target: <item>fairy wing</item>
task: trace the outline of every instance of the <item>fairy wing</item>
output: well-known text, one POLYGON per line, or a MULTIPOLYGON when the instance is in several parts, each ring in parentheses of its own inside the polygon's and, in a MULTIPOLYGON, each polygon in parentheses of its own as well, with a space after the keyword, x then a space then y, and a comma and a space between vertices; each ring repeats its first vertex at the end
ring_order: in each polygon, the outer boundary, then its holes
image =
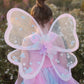
POLYGON ((40 40, 40 38, 38 34, 33 32, 37 32, 41 34, 42 33, 38 24, 32 16, 28 13, 21 9, 17 8, 12 8, 12 9, 8 11, 7 15, 8 27, 6 31, 4 36, 6 43, 10 46, 14 48, 15 48, 17 49, 13 51, 8 54, 8 58, 10 62, 14 64, 19 66, 19 72, 22 77, 26 79, 30 79, 36 76, 39 72, 42 67, 43 63, 44 63, 45 55, 44 55, 40 53, 41 49, 40 51, 41 48, 39 44, 40 40))
POLYGON ((71 70, 72 68, 76 66, 77 62, 77 60, 76 56, 72 53, 70 53, 78 49, 79 45, 78 38, 76 32, 76 22, 74 18, 74 17, 69 14, 63 14, 61 15, 55 20, 50 29, 49 33, 51 33, 51 32, 55 34, 56 36, 56 37, 52 43, 53 44, 52 51, 52 52, 56 54, 51 58, 50 59, 53 66, 55 70, 58 75, 62 80, 67 81, 72 77, 71 70))
MULTIPOLYGON (((41 54, 41 50, 22 50, 16 49, 18 50, 15 50, 9 53, 8 56, 9 61, 14 64, 19 66, 19 74, 20 74, 22 78, 27 79, 31 79, 35 77, 39 72, 43 65, 45 58, 45 54, 41 54)), ((23 45, 28 46, 31 42, 29 40, 25 40, 27 41, 23 41, 22 45, 25 46, 23 45)), ((32 36, 30 36, 30 39, 34 45, 35 41, 36 42, 35 40, 37 39, 31 37, 36 36, 36 34, 32 36)), ((28 39, 28 37, 25 38, 28 39)))
POLYGON ((77 65, 77 60, 76 56, 72 53, 60 52, 58 52, 57 55, 54 56, 51 60, 51 64, 53 65, 54 69, 59 77, 63 80, 66 81, 70 80, 70 79, 72 76, 71 69, 77 65))
POLYGON ((42 66, 44 62, 45 56, 42 55, 38 52, 40 51, 36 51, 34 50, 30 51, 26 50, 28 51, 24 50, 25 51, 18 50, 17 50, 10 52, 8 55, 8 60, 12 63, 18 66, 19 68, 19 74, 20 74, 22 78, 27 79, 31 79, 35 77, 39 72, 42 67, 42 66))
MULTIPOLYGON (((66 81, 70 80, 71 77, 72 77, 71 70, 73 67, 75 67, 77 63, 77 59, 76 56, 73 53, 70 53, 70 52, 64 52, 57 49, 54 49, 55 46, 53 47, 52 45, 52 55, 49 54, 48 55, 50 55, 49 57, 50 57, 51 64, 53 65, 54 69, 59 77, 63 80, 66 81), (52 56, 53 55, 53 56, 52 56)), ((65 46, 63 41, 62 38, 60 38, 59 36, 56 35, 53 36, 56 38, 57 41, 56 42, 57 44, 56 45, 58 45, 59 47, 62 47, 64 50, 65 46)))
POLYGON ((75 19, 72 15, 68 14, 63 14, 59 16, 53 23, 51 27, 49 32, 52 32, 58 35, 60 36, 58 37, 61 37, 63 39, 65 47, 65 48, 64 50, 61 46, 60 48, 59 45, 56 45, 56 41, 58 40, 54 41, 53 45, 54 45, 58 46, 55 48, 58 48, 59 51, 61 51, 65 52, 63 51, 68 52, 72 52, 78 49, 79 45, 78 36, 77 38, 76 29, 76 23, 75 19))
POLYGON ((6 31, 4 36, 6 43, 10 46, 14 48, 25 50, 29 50, 27 49, 32 50, 33 49, 33 45, 32 47, 33 44, 30 45, 28 46, 22 46, 22 43, 24 39, 25 41, 24 37, 25 38, 35 32, 38 32, 42 33, 38 24, 35 20, 30 14, 23 10, 18 8, 13 8, 9 10, 7 14, 8 27, 6 31))

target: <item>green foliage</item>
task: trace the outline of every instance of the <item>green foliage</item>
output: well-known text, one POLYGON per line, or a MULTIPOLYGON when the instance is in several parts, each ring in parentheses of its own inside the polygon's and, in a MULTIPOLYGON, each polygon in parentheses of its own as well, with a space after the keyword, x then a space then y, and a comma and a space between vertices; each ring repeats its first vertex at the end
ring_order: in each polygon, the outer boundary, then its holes
POLYGON ((81 5, 81 10, 84 11, 84 0, 82 0, 81 5))
POLYGON ((59 7, 64 8, 66 9, 64 10, 68 10, 71 4, 72 0, 62 0, 64 1, 60 0, 50 0, 49 2, 54 4, 59 7))

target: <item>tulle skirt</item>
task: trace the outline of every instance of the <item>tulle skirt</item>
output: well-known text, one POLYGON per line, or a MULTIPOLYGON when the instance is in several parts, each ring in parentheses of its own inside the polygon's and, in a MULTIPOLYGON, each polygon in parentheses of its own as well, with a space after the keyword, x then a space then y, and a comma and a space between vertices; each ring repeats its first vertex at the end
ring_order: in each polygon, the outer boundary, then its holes
MULTIPOLYGON (((40 72, 35 78, 27 80, 22 80, 24 81, 20 84, 79 84, 73 77, 68 81, 64 81, 58 77, 58 76, 53 68, 54 67, 49 67, 45 68, 42 68, 40 72)), ((17 84, 16 82, 15 84, 17 84)))

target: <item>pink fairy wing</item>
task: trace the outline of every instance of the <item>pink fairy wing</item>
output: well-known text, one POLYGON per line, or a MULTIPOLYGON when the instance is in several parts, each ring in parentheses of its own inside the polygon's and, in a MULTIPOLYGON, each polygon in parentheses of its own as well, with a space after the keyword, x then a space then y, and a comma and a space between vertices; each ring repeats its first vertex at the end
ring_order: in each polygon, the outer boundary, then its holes
POLYGON ((59 16, 53 23, 50 29, 49 33, 52 32, 53 32, 58 35, 59 35, 60 38, 61 36, 64 42, 65 48, 64 50, 63 48, 58 46, 59 45, 56 45, 57 40, 55 41, 54 41, 53 45, 57 47, 55 48, 54 46, 55 49, 58 48, 58 51, 68 52, 72 52, 78 49, 79 45, 78 36, 77 38, 76 29, 76 22, 73 16, 69 14, 63 14, 59 16))
MULTIPOLYGON (((51 61, 51 63, 53 66, 55 70, 58 75, 62 80, 67 81, 71 78, 72 74, 71 73, 71 69, 76 66, 77 62, 77 58, 76 57, 73 53, 65 52, 58 50, 58 48, 54 49, 56 48, 52 47, 52 52, 53 56, 51 56, 53 57, 49 56, 51 61)), ((57 35, 54 36, 56 40, 56 43, 54 43, 63 49, 65 49, 64 41, 63 41, 62 37, 60 37, 57 35)), ((53 46, 54 46, 54 45, 53 44, 53 46)))
POLYGON ((44 63, 45 55, 41 55, 39 52, 39 50, 34 50, 30 51, 26 50, 20 51, 22 50, 16 50, 14 51, 9 53, 8 56, 8 60, 12 63, 19 66, 19 74, 20 74, 22 78, 27 79, 31 79, 35 77, 39 72, 42 67, 43 63, 44 63))
POLYGON ((76 66, 77 62, 77 58, 76 57, 73 53, 59 52, 58 51, 57 55, 56 55, 51 59, 51 63, 53 66, 55 70, 58 75, 62 80, 66 81, 70 80, 71 76, 72 78, 71 69, 76 66))
POLYGON ((35 33, 35 34, 29 36, 25 38, 25 42, 23 39, 22 46, 26 46, 31 45, 31 40, 33 45, 34 43, 35 45, 34 44, 33 49, 36 48, 34 49, 38 48, 40 49, 34 50, 20 50, 18 49, 14 51, 9 53, 8 56, 9 61, 14 64, 19 66, 19 72, 21 76, 25 79, 31 79, 37 75, 42 67, 42 66, 44 62, 45 57, 45 53, 43 54, 41 54, 41 49, 40 44, 38 47, 38 41, 39 43, 40 39, 39 35, 35 33))
POLYGON ((31 50, 31 48, 29 48, 33 45, 32 44, 28 46, 22 46, 22 43, 24 39, 25 41, 24 37, 25 38, 35 32, 39 32, 42 33, 38 24, 35 20, 30 14, 23 10, 18 8, 13 8, 9 10, 7 14, 8 27, 6 31, 4 36, 6 43, 10 46, 14 48, 25 50, 31 50))
MULTIPOLYGON (((38 34, 36 32, 35 34, 29 35, 29 36, 24 39, 26 40, 23 40, 22 45, 23 46, 28 46, 32 44, 34 44, 36 45, 33 45, 33 49, 36 48, 34 49, 39 48, 37 50, 20 50, 18 49, 14 51, 9 53, 8 56, 9 61, 14 64, 19 66, 19 73, 21 76, 22 77, 25 79, 31 79, 35 77, 39 72, 43 65, 45 57, 45 53, 43 54, 41 54, 41 49, 40 45, 38 45, 40 41, 40 38, 38 34)), ((32 47, 30 48, 32 49, 32 47)))

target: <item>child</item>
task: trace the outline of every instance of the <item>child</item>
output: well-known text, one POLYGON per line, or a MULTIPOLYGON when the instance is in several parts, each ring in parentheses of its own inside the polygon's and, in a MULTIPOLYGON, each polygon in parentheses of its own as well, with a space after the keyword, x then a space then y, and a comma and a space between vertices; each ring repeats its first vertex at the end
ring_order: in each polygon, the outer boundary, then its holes
MULTIPOLYGON (((50 61, 46 56, 46 59, 43 66, 44 66, 38 75, 34 78, 30 80, 25 80, 23 79, 19 76, 16 84, 21 84, 22 80, 23 82, 23 84, 78 84, 77 81, 76 81, 72 78, 68 81, 66 82, 62 80, 58 77, 51 64, 50 65, 50 61), (46 62, 47 64, 45 67, 46 62)), ((44 3, 45 0, 36 0, 36 4, 33 8, 32 7, 31 14, 36 20, 40 25, 40 27, 45 35, 46 34, 47 34, 52 23, 53 22, 52 13, 51 9, 46 5, 44 3)), ((58 40, 60 40, 59 38, 58 40)), ((62 46, 64 46, 63 44, 62 46)), ((27 50, 26 52, 28 52, 27 50)), ((27 57, 26 59, 28 59, 27 57)))
MULTIPOLYGON (((56 72, 52 65, 54 63, 51 63, 52 56, 48 57, 48 54, 45 55, 45 59, 41 69, 39 73, 37 75, 30 79, 26 79, 23 77, 22 79, 21 74, 19 74, 17 80, 15 84, 80 84, 75 80, 74 80, 72 76, 69 80, 66 81, 62 79, 61 78, 58 74, 59 71, 61 73, 64 69, 65 67, 67 70, 67 67, 65 66, 67 62, 67 60, 65 56, 63 56, 65 57, 61 56, 61 59, 60 58, 59 54, 60 56, 60 54, 58 51, 57 54, 55 50, 54 52, 55 48, 53 51, 56 56, 56 58, 57 58, 60 59, 60 60, 59 62, 59 60, 55 60, 57 61, 56 69, 58 69, 58 70, 57 74, 56 72), (58 65, 60 62, 61 61, 62 61, 61 65, 59 67, 58 65), (64 68, 61 66, 62 64, 64 67, 64 68), (60 67, 60 71, 59 69, 60 67)), ((50 29, 51 25, 53 22, 52 12, 50 8, 44 3, 46 1, 44 0, 36 0, 36 5, 32 8, 31 13, 31 14, 39 24, 42 31, 45 36, 46 36, 50 29)), ((30 58, 34 60, 39 57, 39 58, 43 56, 37 53, 41 52, 38 50, 35 51, 31 50, 33 51, 29 50, 31 51, 27 50, 22 50, 21 53, 24 53, 26 57, 24 59, 24 55, 22 55, 23 57, 23 59, 21 59, 21 63, 24 64, 22 67, 26 66, 28 68, 31 65, 33 65, 32 62, 30 63, 29 64, 30 58), (28 63, 25 66, 24 62, 28 63), (29 57, 31 56, 34 58, 29 57)), ((36 33, 26 37, 22 44, 24 46, 32 45, 32 42, 34 42, 34 39, 32 37, 36 36, 40 37, 41 35, 39 31, 36 31, 38 32, 34 32, 36 33)), ((54 43, 55 41, 54 45, 55 44, 62 48, 65 48, 64 41, 63 43, 62 37, 61 39, 58 35, 54 35, 54 33, 51 33, 49 34, 51 38, 51 36, 53 37, 49 40, 52 41, 53 38, 56 37, 56 41, 55 39, 54 43)), ((45 53, 47 52, 46 47, 45 47, 43 46, 41 51, 44 51, 41 53, 45 53)), ((52 46, 51 44, 49 44, 48 46, 50 46, 51 46, 50 49, 51 47, 50 51, 52 48, 52 46)), ((47 37, 44 39, 47 40, 47 37)), ((31 66, 30 69, 32 72, 31 66)), ((47 46, 47 43, 46 45, 45 43, 45 46, 47 46)), ((25 70, 26 68, 24 68, 24 72, 25 70)), ((40 62, 37 63, 40 64, 40 62)), ((40 41, 39 39, 38 41, 40 41)), ((73 41, 72 43, 74 43, 73 41)), ((44 59, 43 57, 42 59, 44 59)), ((68 76, 67 77, 68 79, 68 76)))

